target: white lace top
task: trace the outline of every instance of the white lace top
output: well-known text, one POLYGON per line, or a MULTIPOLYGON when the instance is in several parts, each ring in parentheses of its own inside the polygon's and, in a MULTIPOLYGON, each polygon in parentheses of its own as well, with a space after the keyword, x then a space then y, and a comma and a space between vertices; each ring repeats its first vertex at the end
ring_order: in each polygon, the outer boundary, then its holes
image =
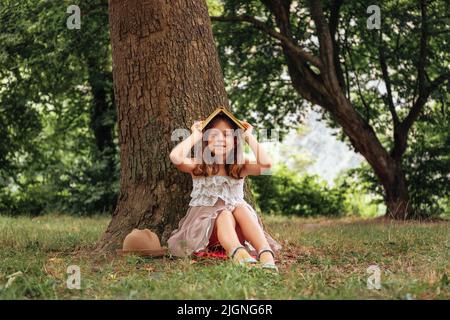
POLYGON ((243 189, 244 183, 244 179, 235 179, 229 176, 204 176, 193 178, 193 189, 191 193, 191 200, 188 206, 212 206, 215 204, 219 197, 223 199, 226 205, 236 205, 236 204, 244 201, 244 194, 243 189))

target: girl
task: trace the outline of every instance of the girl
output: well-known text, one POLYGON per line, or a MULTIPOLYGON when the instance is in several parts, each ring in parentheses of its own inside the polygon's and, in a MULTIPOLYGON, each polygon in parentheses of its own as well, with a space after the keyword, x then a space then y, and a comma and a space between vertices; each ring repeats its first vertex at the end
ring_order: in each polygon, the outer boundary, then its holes
POLYGON ((171 161, 183 172, 190 173, 193 180, 193 188, 187 214, 180 220, 178 229, 174 230, 168 240, 169 251, 175 256, 185 256, 192 253, 210 249, 224 249, 229 257, 234 261, 241 264, 254 264, 258 262, 250 254, 248 250, 252 251, 260 262, 263 268, 278 270, 274 262, 275 252, 281 250, 281 245, 274 240, 263 228, 262 222, 253 208, 244 200, 243 195, 244 178, 248 175, 258 175, 271 166, 271 160, 252 134, 253 127, 245 121, 241 122, 247 128, 243 134, 229 118, 219 113, 201 132, 200 127, 200 122, 196 122, 191 128, 192 134, 174 148, 170 154, 171 161), (242 138, 247 142, 257 159, 256 163, 251 163, 247 160, 243 161, 242 138), (189 157, 192 147, 202 140, 202 152, 200 162, 198 155, 194 158, 189 157))

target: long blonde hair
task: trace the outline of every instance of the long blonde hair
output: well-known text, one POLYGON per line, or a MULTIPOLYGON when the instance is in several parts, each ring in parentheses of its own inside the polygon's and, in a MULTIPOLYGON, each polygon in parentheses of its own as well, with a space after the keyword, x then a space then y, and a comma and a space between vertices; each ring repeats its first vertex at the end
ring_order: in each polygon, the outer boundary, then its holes
MULTIPOLYGON (((227 175, 232 177, 236 179, 240 179, 244 178, 240 176, 242 170, 244 166, 244 163, 237 163, 238 157, 238 137, 234 135, 234 142, 233 151, 234 155, 233 159, 233 163, 226 163, 225 168, 227 175)), ((204 162, 203 156, 201 157, 202 163, 197 165, 193 170, 193 175, 198 176, 209 176, 216 175, 219 170, 219 165, 216 163, 209 164, 204 162)), ((203 130, 203 135, 209 129, 213 128, 219 121, 226 121, 234 130, 238 129, 237 125, 231 121, 228 117, 218 114, 203 130)), ((203 139, 202 144, 202 156, 203 154, 208 142, 203 139)))

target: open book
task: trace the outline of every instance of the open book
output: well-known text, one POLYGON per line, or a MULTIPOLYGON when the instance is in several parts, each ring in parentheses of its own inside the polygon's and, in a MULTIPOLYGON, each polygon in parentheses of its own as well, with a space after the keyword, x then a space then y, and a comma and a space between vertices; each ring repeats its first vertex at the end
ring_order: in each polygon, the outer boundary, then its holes
POLYGON ((245 131, 247 129, 245 125, 240 122, 232 113, 225 108, 221 106, 216 109, 204 120, 202 122, 199 129, 203 130, 213 118, 222 113, 235 123, 238 127, 239 128, 245 131))

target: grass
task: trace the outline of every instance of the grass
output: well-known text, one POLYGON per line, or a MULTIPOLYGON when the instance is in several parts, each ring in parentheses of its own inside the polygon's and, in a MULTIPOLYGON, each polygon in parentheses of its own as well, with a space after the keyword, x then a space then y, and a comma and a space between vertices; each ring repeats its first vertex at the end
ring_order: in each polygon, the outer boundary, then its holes
POLYGON ((334 219, 315 218, 309 219, 278 217, 264 217, 265 225, 284 246, 279 263, 280 275, 268 274, 261 270, 245 270, 226 261, 160 258, 156 259, 145 259, 131 256, 120 258, 93 255, 89 252, 109 222, 107 217, 80 218, 67 216, 49 215, 35 218, 21 217, 0 217, 0 299, 7 299, 450 299, 450 222, 391 222, 350 218, 334 219), (381 271, 381 290, 371 290, 367 288, 367 268, 371 265, 378 265, 381 271), (68 265, 79 265, 81 272, 81 289, 67 289, 68 265), (19 271, 23 273, 12 280, 8 276, 19 271))

